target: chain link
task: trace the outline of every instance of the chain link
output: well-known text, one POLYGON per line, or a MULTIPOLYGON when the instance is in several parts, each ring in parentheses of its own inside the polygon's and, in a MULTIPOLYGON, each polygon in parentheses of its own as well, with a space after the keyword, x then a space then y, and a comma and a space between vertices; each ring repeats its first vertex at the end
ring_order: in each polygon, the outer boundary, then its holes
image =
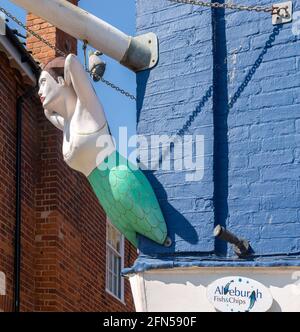
MULTIPOLYGON (((30 34, 45 44, 59 55, 65 57, 66 57, 66 54, 58 48, 49 42, 37 33, 29 28, 14 16, 4 9, 4 8, 0 7, 0 11, 2 12, 16 23, 23 28, 30 34)), ((136 97, 131 94, 123 89, 105 79, 101 77, 100 80, 105 84, 123 95, 133 100, 136 100, 136 97)), ((87 73, 91 74, 89 71, 87 73)))
POLYGON ((268 12, 273 13, 274 9, 273 7, 255 6, 238 5, 229 3, 209 2, 202 1, 196 0, 168 0, 168 1, 177 3, 188 4, 206 7, 213 8, 229 9, 241 11, 252 11, 270 13, 268 12))
MULTIPOLYGON (((273 7, 255 6, 250 6, 233 4, 229 3, 209 2, 202 1, 198 0, 168 0, 168 1, 177 3, 194 5, 212 8, 227 9, 242 11, 250 11, 270 13, 272 14, 278 9, 273 7)), ((50 48, 54 50, 61 56, 66 56, 66 54, 56 47, 50 43, 34 31, 30 29, 19 20, 4 9, 0 7, 0 11, 2 11, 6 16, 10 18, 19 25, 32 35, 45 44, 50 48)), ((123 89, 110 82, 102 77, 99 79, 105 84, 118 92, 131 99, 136 101, 136 97, 131 94, 127 92, 123 89)))
POLYGON ((118 92, 129 98, 133 100, 136 100, 136 97, 131 94, 128 92, 127 92, 121 88, 110 82, 102 77, 100 79, 103 83, 107 85, 113 89, 114 89, 118 92))
POLYGON ((0 7, 0 11, 4 13, 5 15, 11 19, 16 23, 23 28, 30 34, 35 37, 39 40, 45 44, 50 48, 54 50, 61 56, 66 56, 64 52, 63 52, 59 49, 50 43, 49 42, 34 31, 29 28, 14 16, 4 9, 5 8, 0 7))

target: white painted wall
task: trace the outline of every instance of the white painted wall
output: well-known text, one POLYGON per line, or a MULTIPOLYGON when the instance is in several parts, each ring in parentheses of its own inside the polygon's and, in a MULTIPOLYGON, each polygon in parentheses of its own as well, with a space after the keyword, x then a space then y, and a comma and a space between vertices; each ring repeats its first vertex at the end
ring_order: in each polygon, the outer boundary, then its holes
POLYGON ((129 276, 132 290, 137 311, 148 312, 215 312, 216 310, 208 300, 206 294, 206 290, 207 286, 217 279, 229 276, 244 276, 258 281, 266 286, 270 291, 274 299, 274 301, 270 311, 275 312, 300 312, 300 267, 264 268, 212 268, 195 267, 191 268, 180 268, 164 270, 153 270, 129 276))

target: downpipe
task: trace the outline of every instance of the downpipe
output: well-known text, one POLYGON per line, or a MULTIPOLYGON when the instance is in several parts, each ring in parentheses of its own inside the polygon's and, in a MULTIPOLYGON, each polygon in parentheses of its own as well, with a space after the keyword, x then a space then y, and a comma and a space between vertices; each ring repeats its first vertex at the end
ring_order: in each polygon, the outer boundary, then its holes
POLYGON ((17 98, 16 107, 16 130, 17 134, 16 149, 16 188, 16 211, 15 230, 14 249, 15 253, 14 262, 14 312, 20 312, 20 289, 21 257, 21 233, 22 211, 21 205, 22 201, 22 173, 21 175, 22 167, 22 136, 23 104, 25 100, 33 95, 37 90, 36 86, 33 88, 31 87, 22 95, 17 98))

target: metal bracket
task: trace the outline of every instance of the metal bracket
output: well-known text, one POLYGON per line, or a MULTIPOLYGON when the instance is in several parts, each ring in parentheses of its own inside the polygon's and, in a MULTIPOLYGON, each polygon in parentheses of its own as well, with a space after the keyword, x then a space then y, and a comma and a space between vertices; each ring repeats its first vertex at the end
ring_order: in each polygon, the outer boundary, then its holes
MULTIPOLYGON (((149 66, 144 68, 145 69, 150 69, 154 67, 157 63, 159 58, 158 45, 158 39, 155 33, 148 33, 146 34, 134 37, 134 39, 138 40, 142 44, 143 44, 150 49, 151 57, 150 61, 149 66)), ((139 69, 142 70, 144 69, 139 69)))
POLYGON ((124 65, 136 72, 144 70, 153 68, 157 64, 159 56, 158 45, 158 40, 157 36, 153 33, 148 33, 142 35, 136 36, 131 38, 131 41, 128 49, 124 57, 120 63, 124 65))
POLYGON ((272 8, 273 8, 272 15, 272 24, 275 25, 281 24, 288 23, 292 21, 293 11, 293 5, 292 1, 288 1, 282 3, 274 4, 272 8))
POLYGON ((214 230, 214 236, 221 239, 222 240, 230 243, 233 244, 233 248, 235 253, 241 258, 245 257, 249 255, 251 251, 251 247, 249 241, 245 239, 239 238, 235 235, 220 225, 217 225, 214 230))

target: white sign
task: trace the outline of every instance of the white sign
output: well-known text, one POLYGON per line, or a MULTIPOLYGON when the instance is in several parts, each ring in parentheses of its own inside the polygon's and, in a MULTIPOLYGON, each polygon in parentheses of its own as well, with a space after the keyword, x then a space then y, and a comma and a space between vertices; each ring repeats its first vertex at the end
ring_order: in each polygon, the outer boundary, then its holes
POLYGON ((207 296, 209 300, 214 306, 218 310, 222 312, 267 312, 271 307, 273 302, 273 298, 269 290, 262 284, 252 279, 238 276, 232 276, 219 279, 215 281, 207 287, 207 296))

